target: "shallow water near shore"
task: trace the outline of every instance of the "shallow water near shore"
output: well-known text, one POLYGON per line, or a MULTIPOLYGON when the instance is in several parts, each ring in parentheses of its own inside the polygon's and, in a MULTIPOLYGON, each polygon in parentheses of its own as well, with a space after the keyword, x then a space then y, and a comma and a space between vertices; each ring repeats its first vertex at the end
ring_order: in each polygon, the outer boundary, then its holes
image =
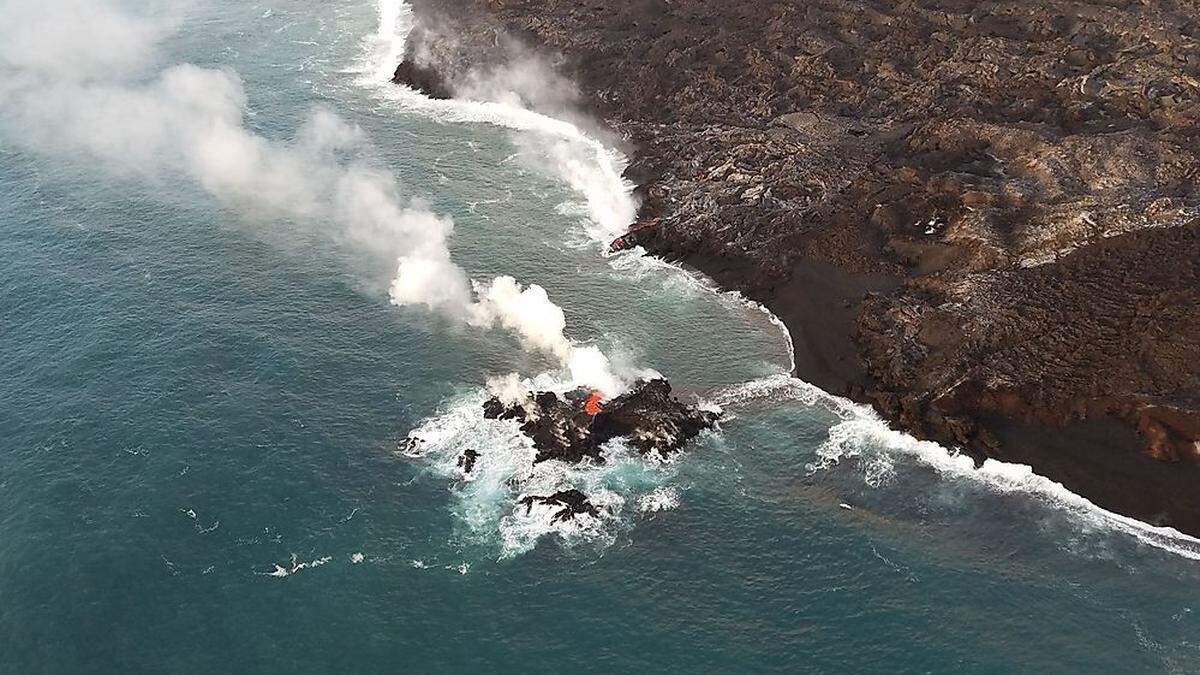
POLYGON ((301 670, 550 671, 970 670, 1192 671, 1200 667, 1196 542, 1111 517, 1016 467, 992 464, 979 472, 938 448, 888 431, 867 412, 788 378, 788 341, 766 314, 668 265, 602 254, 605 231, 582 193, 561 175, 538 136, 482 121, 486 112, 438 107, 371 84, 380 9, 369 1, 214 2, 190 10, 161 60, 235 69, 246 84, 254 132, 288 139, 316 103, 361 126, 405 193, 454 218, 453 255, 475 276, 506 274, 543 285, 566 313, 568 334, 670 378, 680 396, 721 405, 728 419, 677 461, 663 466, 630 459, 537 479, 586 485, 616 514, 592 530, 577 533, 513 519, 508 463, 520 459, 520 442, 475 417, 486 378, 511 372, 554 380, 552 365, 502 332, 468 332, 417 308, 394 308, 385 294, 394 264, 221 207, 188 183, 150 185, 98 173, 87 163, 0 147, 0 370, 7 385, 0 392, 0 672, 301 670), (463 483, 448 466, 457 443, 474 443, 492 468, 487 480, 463 483), (396 441, 423 427, 446 441, 421 458, 398 453, 396 441))

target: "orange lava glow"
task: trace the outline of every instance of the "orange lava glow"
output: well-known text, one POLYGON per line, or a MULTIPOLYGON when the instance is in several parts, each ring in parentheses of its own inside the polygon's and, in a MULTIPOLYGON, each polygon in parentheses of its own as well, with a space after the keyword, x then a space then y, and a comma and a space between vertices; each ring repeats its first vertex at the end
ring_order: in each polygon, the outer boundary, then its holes
POLYGON ((586 401, 584 409, 587 414, 594 417, 601 412, 602 408, 600 404, 601 400, 601 395, 597 392, 593 392, 586 401))

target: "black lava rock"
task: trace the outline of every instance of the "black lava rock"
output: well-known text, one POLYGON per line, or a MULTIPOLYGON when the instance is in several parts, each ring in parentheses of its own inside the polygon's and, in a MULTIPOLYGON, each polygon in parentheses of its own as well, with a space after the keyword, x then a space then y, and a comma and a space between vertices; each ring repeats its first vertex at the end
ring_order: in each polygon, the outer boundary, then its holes
POLYGON ((453 97, 449 87, 442 77, 433 69, 414 63, 410 60, 406 60, 398 65, 393 77, 393 82, 406 85, 434 99, 448 99, 453 97))
POLYGON ((518 420, 524 433, 532 439, 538 451, 535 463, 552 459, 573 463, 589 458, 601 463, 604 459, 600 448, 608 441, 621 436, 641 455, 655 454, 664 458, 678 451, 701 431, 714 427, 720 414, 685 404, 672 397, 670 384, 664 379, 640 380, 627 392, 609 401, 602 402, 600 413, 591 416, 584 408, 591 391, 579 389, 561 396, 551 392, 539 392, 526 402, 507 406, 494 397, 484 404, 485 417, 518 420))
POLYGON ((480 454, 473 449, 467 449, 457 458, 457 466, 462 470, 464 474, 470 474, 475 466, 480 454))
POLYGON ((535 503, 561 507, 551 519, 551 523, 562 522, 573 519, 577 516, 583 514, 599 517, 600 513, 584 493, 576 489, 569 489, 546 496, 531 495, 520 499, 519 504, 526 507, 527 514, 535 503))

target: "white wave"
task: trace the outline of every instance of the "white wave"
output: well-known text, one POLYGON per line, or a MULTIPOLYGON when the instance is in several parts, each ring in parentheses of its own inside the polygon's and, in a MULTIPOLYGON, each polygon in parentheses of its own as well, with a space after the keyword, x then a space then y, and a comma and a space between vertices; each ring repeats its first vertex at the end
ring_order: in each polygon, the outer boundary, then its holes
POLYGON ((272 572, 262 572, 256 573, 265 576, 269 576, 277 578, 284 578, 303 570, 323 566, 331 561, 332 557, 326 556, 305 562, 299 560, 297 554, 292 554, 289 567, 285 567, 274 563, 272 572))
MULTIPOLYGON (((614 542, 618 533, 631 522, 624 514, 627 501, 636 501, 662 487, 676 475, 672 466, 642 460, 618 439, 605 448, 605 464, 584 463, 571 465, 556 461, 534 462, 537 452, 529 438, 521 433, 516 422, 484 419, 481 408, 489 393, 483 388, 453 400, 409 434, 417 446, 404 454, 421 459, 434 474, 453 480, 454 512, 471 538, 485 544, 499 544, 501 559, 515 556, 532 549, 541 538, 552 535, 568 546, 587 543, 602 548, 614 542), (535 503, 528 507, 519 503, 526 496, 544 496, 572 488, 583 491, 600 514, 597 518, 586 514, 567 520, 553 521, 560 508, 535 503), (464 480, 457 460, 468 448, 480 453, 469 480, 464 480)), ((530 389, 563 392, 574 387, 568 381, 545 374, 521 384, 530 389)), ((672 508, 673 504, 663 501, 661 509, 672 508)))
POLYGON ((931 441, 923 441, 891 428, 870 408, 831 395, 807 384, 798 390, 821 392, 816 402, 843 419, 830 429, 828 440, 817 450, 817 459, 809 466, 812 471, 825 470, 843 460, 852 458, 859 462, 866 482, 873 486, 886 485, 894 476, 896 458, 905 457, 931 468, 941 477, 951 480, 968 480, 1000 494, 1020 493, 1039 499, 1060 512, 1071 515, 1085 525, 1130 536, 1138 542, 1193 560, 1200 560, 1200 540, 1168 527, 1154 526, 1135 519, 1108 511, 1050 479, 1035 473, 1031 466, 988 459, 977 467, 971 458, 931 441))
POLYGON ((643 496, 638 501, 638 508, 641 513, 650 513, 673 509, 677 508, 680 502, 680 492, 678 488, 673 486, 665 486, 667 487, 658 488, 643 496))
POLYGON ((872 408, 829 393, 813 385, 786 374, 777 374, 726 388, 710 396, 714 403, 735 409, 763 399, 777 405, 781 401, 796 402, 808 407, 820 407, 840 420, 829 429, 827 441, 817 449, 816 458, 808 467, 813 472, 826 470, 844 460, 855 459, 867 484, 873 487, 886 486, 894 479, 897 459, 907 458, 931 468, 944 478, 951 480, 967 480, 997 493, 1022 493, 1034 497, 1088 525, 1129 535, 1139 542, 1189 559, 1200 560, 1200 540, 1168 527, 1159 527, 1108 511, 1050 479, 1035 473, 1030 466, 987 459, 978 468, 970 457, 931 441, 922 441, 890 427, 872 408))
POLYGON ((788 373, 778 373, 722 389, 710 395, 710 401, 721 407, 741 407, 755 401, 765 400, 775 404, 782 401, 796 402, 809 407, 821 407, 843 420, 856 418, 870 409, 843 398, 832 395, 816 386, 794 377, 788 373))
POLYGON ((640 247, 634 249, 605 255, 611 268, 640 280, 660 273, 659 282, 687 297, 694 297, 701 294, 711 294, 727 305, 740 308, 749 308, 763 315, 779 332, 783 339, 787 363, 786 369, 780 376, 786 376, 795 370, 794 342, 789 329, 781 320, 762 304, 747 298, 738 291, 723 289, 709 277, 698 271, 685 268, 678 264, 645 254, 645 250, 640 247))
POLYGON ((625 502, 624 498, 611 490, 597 489, 587 491, 588 499, 601 515, 578 514, 569 519, 554 521, 562 506, 537 503, 523 505, 518 502, 526 496, 551 494, 543 491, 528 489, 517 497, 518 504, 501 520, 500 530, 504 543, 504 550, 510 554, 528 551, 544 536, 550 534, 557 535, 566 545, 576 545, 583 542, 607 546, 615 540, 615 523, 625 502))
POLYGON ((597 241, 605 243, 625 232, 636 217, 638 207, 633 195, 633 185, 622 176, 628 161, 623 154, 609 147, 574 124, 509 103, 471 100, 435 100, 407 87, 391 83, 394 72, 403 57, 407 37, 412 27, 412 9, 404 0, 379 0, 378 9, 380 23, 377 33, 368 39, 366 52, 357 70, 360 74, 359 84, 373 92, 377 99, 395 103, 405 110, 443 122, 488 124, 530 134, 526 142, 518 144, 531 145, 531 154, 536 154, 548 162, 554 173, 585 199, 589 217, 589 235, 597 241))
POLYGON ((420 114, 442 122, 488 124, 535 135, 537 152, 549 163, 554 173, 585 199, 589 220, 586 230, 592 240, 605 244, 626 231, 636 218, 637 206, 632 196, 633 186, 622 177, 628 160, 621 154, 588 135, 571 123, 511 105, 484 101, 450 100, 434 100, 405 86, 390 84, 376 90, 376 97, 397 103, 406 111, 420 114))
POLYGON ((786 350, 789 360, 788 373, 794 373, 796 369, 795 351, 794 342, 790 330, 784 322, 768 308, 764 305, 755 301, 748 299, 736 292, 732 292, 740 301, 749 306, 756 309, 766 316, 769 322, 779 330, 785 340, 786 350))
POLYGON ((397 67, 403 59, 407 35, 412 25, 412 7, 401 0, 380 0, 377 7, 379 23, 377 32, 366 39, 366 52, 358 70, 367 81, 374 83, 386 83, 390 81, 397 67))
POLYGON ((292 564, 291 573, 306 569, 319 567, 329 563, 332 559, 332 557, 328 556, 321 557, 307 562, 299 562, 297 557, 294 553, 291 560, 292 564))

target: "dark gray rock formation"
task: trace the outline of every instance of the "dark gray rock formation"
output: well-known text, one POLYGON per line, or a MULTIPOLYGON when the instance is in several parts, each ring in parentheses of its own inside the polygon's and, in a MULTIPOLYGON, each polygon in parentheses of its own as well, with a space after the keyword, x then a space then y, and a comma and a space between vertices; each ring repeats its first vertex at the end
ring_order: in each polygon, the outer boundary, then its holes
POLYGON ((592 504, 584 493, 576 489, 569 489, 546 496, 531 495, 524 497, 518 502, 518 506, 525 506, 527 514, 535 504, 541 504, 560 508, 551 518, 551 524, 572 520, 581 515, 588 515, 598 518, 600 514, 599 510, 592 504))
POLYGON ((507 405, 494 397, 484 404, 485 417, 493 419, 514 419, 520 422, 522 431, 531 438, 538 451, 535 463, 553 459, 575 464, 587 458, 603 463, 603 444, 622 436, 637 453, 667 458, 704 430, 713 428, 719 418, 718 414, 685 404, 672 397, 670 384, 663 378, 636 382, 628 392, 600 404, 599 412, 593 415, 587 411, 588 390, 579 390, 560 396, 552 392, 538 392, 525 402, 507 405))
POLYGON ((468 448, 458 457, 456 463, 459 469, 463 472, 464 476, 470 476, 480 456, 479 452, 473 449, 468 448))

